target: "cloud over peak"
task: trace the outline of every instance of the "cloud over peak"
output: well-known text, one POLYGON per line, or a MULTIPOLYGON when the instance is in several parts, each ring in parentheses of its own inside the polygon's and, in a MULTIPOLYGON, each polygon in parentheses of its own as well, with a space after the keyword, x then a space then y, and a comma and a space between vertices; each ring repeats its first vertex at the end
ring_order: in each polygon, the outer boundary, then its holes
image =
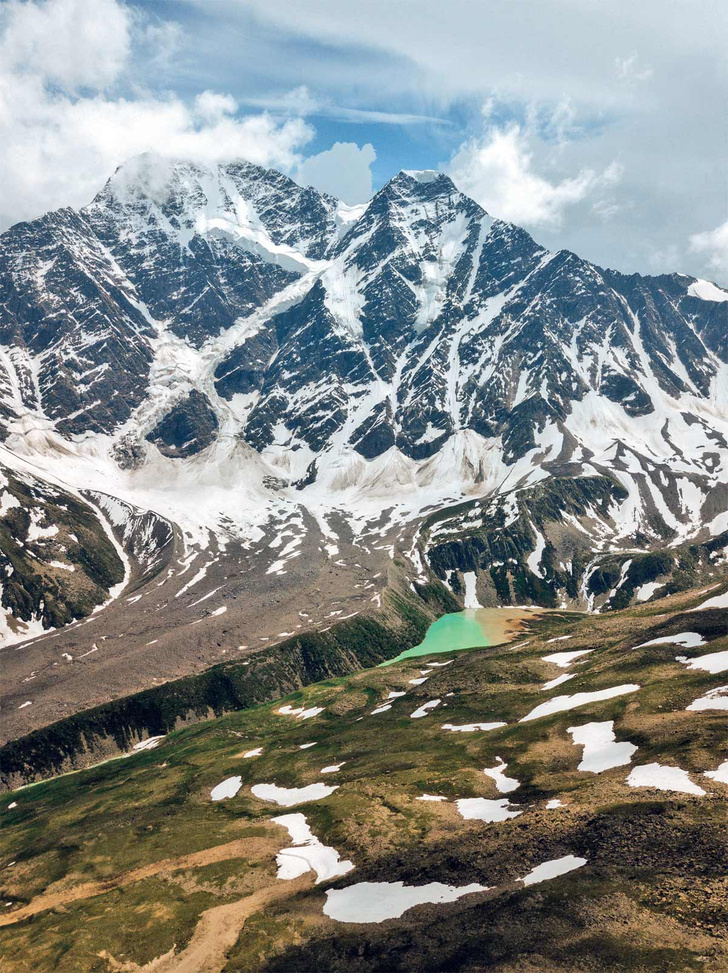
POLYGON ((170 31, 145 21, 116 0, 11 0, 2 7, 0 23, 0 142, 4 147, 1 165, 0 229, 19 220, 31 218, 60 205, 84 205, 125 158, 147 151, 205 162, 236 158, 291 171, 302 159, 301 150, 314 135, 312 127, 300 117, 275 118, 266 113, 238 117, 236 99, 228 93, 204 90, 189 103, 173 93, 160 96, 130 83, 135 50, 152 42, 158 47, 170 39, 170 31))
POLYGON ((585 168, 570 176, 549 178, 536 171, 532 146, 535 135, 526 127, 512 123, 504 126, 488 125, 482 136, 466 141, 457 151, 445 168, 459 188, 481 203, 491 215, 529 227, 558 226, 562 223, 567 208, 590 197, 595 201, 620 180, 622 171, 619 163, 613 162, 600 172, 585 168))

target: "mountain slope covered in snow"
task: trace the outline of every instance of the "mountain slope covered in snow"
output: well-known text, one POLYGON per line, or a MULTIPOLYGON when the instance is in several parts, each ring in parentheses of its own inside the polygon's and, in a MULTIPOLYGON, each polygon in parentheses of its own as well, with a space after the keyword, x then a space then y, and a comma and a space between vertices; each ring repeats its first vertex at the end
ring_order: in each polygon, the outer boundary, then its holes
MULTIPOLYGON (((627 560, 660 549, 709 544, 695 563, 709 573, 724 564, 728 519, 728 291, 681 274, 647 277, 605 271, 569 252, 548 253, 521 228, 489 216, 440 172, 400 172, 364 207, 350 207, 277 173, 243 162, 208 168, 142 156, 121 167, 87 208, 61 211, 12 228, 0 237, 0 458, 16 477, 44 476, 55 487, 115 497, 142 518, 147 510, 177 526, 185 553, 242 549, 256 571, 276 577, 301 568, 299 538, 309 537, 323 559, 336 559, 345 545, 378 557, 405 557, 413 583, 435 574, 458 595, 470 570, 483 605, 525 600, 597 608, 639 596, 636 581, 614 600, 628 575, 627 560), (497 529, 506 538, 499 552, 486 554, 477 537, 497 529), (610 583, 589 579, 608 559, 610 583)), ((677 554, 649 583, 673 583, 684 567, 677 554)))

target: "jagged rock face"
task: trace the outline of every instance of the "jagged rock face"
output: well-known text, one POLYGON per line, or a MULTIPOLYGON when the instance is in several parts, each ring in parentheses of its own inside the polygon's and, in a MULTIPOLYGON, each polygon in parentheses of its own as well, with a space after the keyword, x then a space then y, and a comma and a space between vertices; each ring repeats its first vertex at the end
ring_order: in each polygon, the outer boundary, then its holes
MULTIPOLYGON (((255 374, 260 396, 249 417, 245 435, 259 450, 284 441, 281 427, 318 453, 338 434, 368 459, 394 446, 416 461, 432 455, 459 429, 472 429, 487 438, 502 436, 507 462, 517 460, 534 447, 546 422, 564 422, 575 404, 594 394, 618 405, 632 418, 654 413, 655 395, 708 397, 726 353, 716 318, 727 328, 726 302, 702 300, 690 294, 690 277, 640 278, 603 271, 569 253, 549 254, 519 228, 491 219, 442 175, 413 176, 403 172, 381 191, 339 245, 329 268, 313 283, 305 298, 278 318, 263 337, 271 361, 266 374, 255 374)), ((222 367, 227 374, 234 365, 237 349, 222 367)), ((218 383, 218 392, 229 398, 231 387, 218 383)))
POLYGON ((172 164, 144 155, 118 170, 91 204, 78 214, 67 208, 15 226, 0 237, 0 388, 15 406, 3 405, 2 414, 10 416, 29 408, 54 421, 63 435, 112 431, 125 423, 147 394, 157 335, 166 330, 197 346, 260 307, 326 255, 345 225, 336 201, 312 189, 303 189, 281 174, 242 162, 210 170, 187 163, 172 164))
POLYGON ((707 300, 699 282, 678 275, 649 278, 603 271, 567 252, 549 254, 519 228, 491 218, 441 173, 401 173, 388 183, 354 221, 347 223, 335 200, 273 172, 244 162, 208 168, 142 156, 120 169, 82 214, 65 210, 11 229, 2 237, 0 331, 4 346, 5 386, 32 408, 42 408, 64 434, 112 429, 125 422, 144 397, 157 332, 164 329, 201 349, 240 319, 256 321, 219 353, 213 369, 217 394, 228 400, 239 394, 252 397, 241 433, 257 449, 301 443, 314 452, 349 446, 369 460, 394 446, 415 461, 434 455, 457 430, 470 429, 487 438, 502 436, 506 460, 512 462, 533 449, 546 422, 563 422, 576 404, 593 394, 614 403, 635 419, 655 412, 655 395, 708 397, 721 363, 727 361, 728 303, 717 287, 707 300), (302 285, 280 313, 255 314, 298 280, 302 285))
MULTIPOLYGON (((123 166, 82 214, 131 280, 150 313, 158 321, 168 321, 170 331, 199 345, 208 337, 230 327, 234 321, 261 306, 306 267, 281 254, 281 266, 260 255, 269 239, 280 245, 296 235, 290 226, 306 207, 299 187, 284 207, 286 177, 279 176, 268 194, 260 192, 261 184, 266 186, 265 171, 245 164, 208 170, 189 164, 169 166, 151 157, 142 157, 128 170, 123 166), (259 216, 251 196, 262 206, 259 216)), ((324 206, 311 200, 307 209, 323 223, 318 229, 319 237, 326 232, 324 206)), ((321 241, 307 242, 309 249, 319 252, 321 241)))
POLYGON ((81 216, 66 208, 29 223, 19 223, 0 237, 0 340, 2 347, 0 382, 7 397, 25 408, 46 413, 63 434, 107 430, 125 421, 146 395, 148 372, 153 357, 150 339, 155 332, 139 307, 135 290, 81 216))
POLYGON ((186 398, 177 404, 145 438, 154 444, 165 457, 178 458, 191 456, 201 451, 213 442, 218 426, 217 418, 207 398, 198 391, 193 389, 186 398))

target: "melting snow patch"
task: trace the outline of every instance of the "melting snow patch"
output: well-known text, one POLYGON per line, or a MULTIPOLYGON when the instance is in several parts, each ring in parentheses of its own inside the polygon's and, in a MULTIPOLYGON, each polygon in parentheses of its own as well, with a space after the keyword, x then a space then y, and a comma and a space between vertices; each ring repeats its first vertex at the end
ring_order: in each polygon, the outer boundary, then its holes
POLYGON ((479 820, 492 823, 501 822, 520 815, 522 811, 512 808, 507 798, 492 800, 480 798, 457 799, 456 805, 461 817, 467 820, 479 820))
POLYGON ((250 750, 243 754, 243 758, 252 758, 261 755, 263 748, 262 746, 250 750))
POLYGON ((338 772, 344 764, 345 760, 339 763, 340 764, 329 765, 321 769, 320 773, 325 774, 338 772))
POLYGON ((704 775, 711 779, 721 783, 728 784, 728 759, 720 764, 717 770, 713 771, 707 771, 704 775))
POLYGON ((505 775, 505 771, 508 765, 500 757, 496 757, 496 766, 492 768, 485 768, 483 772, 493 780, 499 793, 509 793, 515 790, 520 786, 520 782, 514 778, 510 778, 505 775))
POLYGON ((476 576, 475 572, 464 572, 463 579, 465 587, 464 602, 465 609, 476 609, 481 607, 477 599, 476 586, 476 576))
POLYGON ((12 802, 7 806, 9 810, 14 808, 17 807, 17 802, 12 802))
POLYGON ((409 684, 416 685, 420 685, 427 681, 427 677, 423 677, 419 678, 413 678, 408 680, 409 684))
POLYGON ((460 725, 455 725, 448 723, 442 725, 442 729, 454 732, 462 732, 489 731, 508 725, 504 722, 491 722, 489 723, 484 722, 480 723, 476 723, 460 725))
POLYGON ((528 886, 552 879, 581 867, 587 863, 586 859, 572 855, 568 855, 561 858, 549 861, 533 868, 521 881, 528 886))
POLYGON ((135 751, 139 751, 155 749, 164 738, 164 735, 160 735, 156 736, 153 736, 141 741, 134 745, 133 750, 135 751))
POLYGON ((728 685, 721 686, 709 691, 703 696, 693 701, 687 708, 688 711, 717 710, 728 710, 728 685))
POLYGON ((546 643, 547 644, 564 640, 568 640, 574 637, 571 635, 564 635, 562 636, 556 637, 548 639, 546 643))
POLYGON ((303 707, 297 708, 293 708, 289 703, 278 709, 276 712, 283 715, 290 715, 302 720, 309 719, 320 714, 325 709, 322 707, 312 707, 307 709, 303 707))
POLYGON ((420 801, 432 802, 436 802, 447 801, 446 797, 437 795, 424 794, 416 799, 420 801))
POLYGON ((570 710, 591 703, 613 698, 636 691, 640 688, 637 684, 624 684, 619 686, 599 691, 578 693, 571 696, 565 695, 556 697, 537 706, 518 722, 524 722, 561 712, 570 710))
POLYGON ((561 800, 557 799, 550 799, 546 804, 546 809, 556 809, 560 807, 564 806, 561 800))
POLYGON ((291 880, 311 870, 315 871, 318 883, 345 875, 355 867, 351 861, 342 861, 339 854, 334 848, 324 845, 311 831, 305 816, 299 812, 272 818, 273 822, 287 829, 294 847, 284 848, 277 854, 276 861, 278 868, 277 879, 291 880))
POLYGON ((594 650, 578 650, 578 651, 554 653, 541 658, 542 660, 556 665, 561 668, 568 668, 576 659, 593 651, 594 650))
POLYGON ((437 904, 455 901, 468 894, 487 891, 487 887, 475 883, 460 887, 450 886, 435 882, 420 886, 406 886, 401 882, 363 882, 338 890, 326 890, 327 900, 324 906, 324 914, 337 921, 347 923, 377 923, 402 916, 408 909, 421 904, 437 904))
POLYGON ((390 691, 387 697, 388 700, 392 699, 399 698, 406 695, 406 691, 390 691))
POLYGON ((240 776, 234 776, 225 780, 213 788, 210 793, 212 801, 218 801, 236 796, 242 785, 242 780, 240 776))
POLYGON ((578 727, 571 727, 566 731, 572 736, 574 744, 583 746, 583 756, 577 770, 599 773, 609 769, 630 763, 633 755, 638 747, 628 742, 617 742, 613 730, 614 724, 612 720, 605 722, 591 722, 578 727))
POLYGON ((715 596, 707 600, 699 606, 696 610, 700 610, 712 608, 728 608, 728 590, 722 594, 715 596))
POLYGON ((19 705, 18 709, 22 709, 32 705, 32 701, 25 701, 24 703, 19 705))
POLYGON ((728 670, 728 650, 723 650, 691 659, 680 656, 676 657, 678 661, 688 666, 689 669, 706 671, 712 674, 718 674, 728 670))
POLYGON ((370 715, 377 715, 389 710, 392 708, 391 704, 385 704, 379 707, 378 707, 371 711, 370 715))
POLYGON ((541 691, 547 691, 553 689, 571 679, 574 678, 574 674, 565 673, 549 681, 541 687, 541 691))
POLYGON ((666 585, 664 583, 650 582, 640 586, 636 593, 636 600, 639 602, 643 602, 647 601, 660 589, 666 585))
POLYGON ((679 792, 703 796, 706 792, 691 781, 688 772, 676 767, 666 766, 655 763, 634 767, 626 781, 630 787, 647 787, 667 791, 679 792))
POLYGON ((300 745, 299 744, 299 749, 303 750, 312 747, 316 745, 316 741, 308 743, 300 745))
POLYGON ((439 705, 441 701, 440 699, 436 699, 427 702, 413 712, 410 716, 412 718, 421 718, 427 715, 428 713, 439 705))
POLYGON ((678 644, 686 648, 692 648, 701 646, 706 644, 701 635, 693 632, 686 632, 677 634, 653 639, 634 647, 639 648, 662 644, 678 644))
POLYGON ((256 784, 251 789, 252 794, 261 800, 268 801, 283 806, 292 806, 314 800, 319 800, 329 796, 337 789, 339 785, 327 785, 323 783, 315 783, 302 788, 287 788, 272 784, 256 784))

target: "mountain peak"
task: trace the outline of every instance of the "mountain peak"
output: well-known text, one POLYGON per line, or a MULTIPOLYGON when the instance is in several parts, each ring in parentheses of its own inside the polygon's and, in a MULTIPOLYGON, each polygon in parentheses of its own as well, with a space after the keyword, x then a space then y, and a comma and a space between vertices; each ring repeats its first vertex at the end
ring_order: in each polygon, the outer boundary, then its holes
POLYGON ((420 183, 431 183, 442 178, 448 178, 442 173, 436 170, 428 169, 423 170, 400 170, 399 174, 411 178, 420 183))
POLYGON ((426 169, 428 170, 401 170, 384 186, 382 191, 393 190, 406 195, 415 195, 420 198, 432 198, 449 195, 458 194, 459 192, 449 176, 436 170, 426 169))

